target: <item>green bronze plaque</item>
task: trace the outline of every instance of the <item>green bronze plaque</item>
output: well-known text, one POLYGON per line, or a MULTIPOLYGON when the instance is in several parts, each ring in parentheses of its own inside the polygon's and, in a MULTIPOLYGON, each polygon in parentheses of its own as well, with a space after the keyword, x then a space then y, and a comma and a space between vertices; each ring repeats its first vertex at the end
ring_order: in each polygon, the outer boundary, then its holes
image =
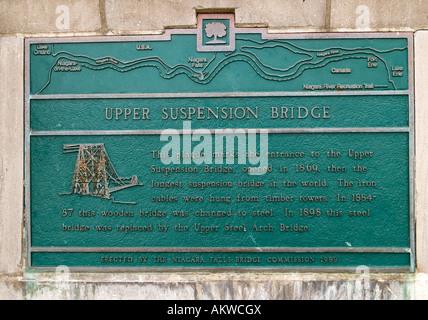
POLYGON ((411 33, 270 34, 263 28, 236 28, 232 14, 199 14, 196 29, 168 29, 161 35, 106 37, 30 38, 25 41, 25 194, 28 269, 54 270, 59 266, 86 271, 173 271, 177 270, 256 271, 354 271, 363 265, 374 271, 413 271, 415 267, 414 236, 414 165, 413 37, 411 33))

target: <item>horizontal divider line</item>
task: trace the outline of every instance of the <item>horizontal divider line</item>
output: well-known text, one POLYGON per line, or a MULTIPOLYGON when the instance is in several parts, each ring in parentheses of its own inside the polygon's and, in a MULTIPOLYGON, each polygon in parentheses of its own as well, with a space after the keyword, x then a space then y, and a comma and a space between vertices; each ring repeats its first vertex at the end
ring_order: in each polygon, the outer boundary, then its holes
MULTIPOLYGON (((229 267, 184 267, 180 266, 174 267, 98 267, 74 267, 72 266, 67 268, 71 271, 98 272, 122 272, 126 271, 131 272, 175 272, 173 273, 182 272, 198 271, 219 272, 258 272, 263 271, 282 272, 286 271, 301 272, 346 272, 355 274, 357 270, 355 267, 312 267, 298 267, 294 266, 276 267, 235 267, 237 268, 229 267)), ((369 267, 370 272, 409 272, 411 268, 407 267, 369 267)), ((33 270, 48 271, 56 271, 60 270, 61 274, 64 271, 63 266, 58 266, 61 268, 55 267, 28 267, 33 270)))
MULTIPOLYGON (((270 134, 283 133, 373 133, 380 132, 378 133, 399 132, 410 132, 409 127, 364 127, 360 128, 350 127, 345 128, 236 128, 232 129, 232 133, 223 131, 231 128, 215 129, 196 129, 188 130, 178 129, 150 130, 75 130, 47 131, 35 131, 29 132, 30 136, 62 136, 85 135, 159 135, 163 133, 170 135, 175 134, 191 134, 195 132, 195 130, 205 130, 211 134, 215 134, 217 130, 224 130, 217 133, 222 134, 243 134, 247 133, 233 132, 238 129, 243 130, 256 130, 256 133, 266 133, 270 134), (261 132, 261 130, 267 130, 267 132, 261 132)), ((199 135, 204 133, 198 132, 199 135)))
POLYGON ((310 90, 312 91, 268 92, 200 92, 178 93, 133 93, 81 94, 62 94, 30 95, 28 99, 33 100, 67 99, 108 99, 131 98, 184 98, 223 97, 239 97, 243 98, 248 97, 283 97, 328 96, 374 96, 378 95, 382 96, 389 95, 410 95, 410 90, 387 90, 365 91, 327 91, 317 92, 310 90))
MULTIPOLYGON (((237 268, 198 267, 178 267, 174 268, 172 267, 168 268, 146 267, 69 267, 69 270, 74 271, 97 272, 102 272, 106 271, 111 272, 121 272, 125 271, 132 272, 173 272, 175 273, 179 271, 188 272, 204 271, 215 272, 258 272, 263 271, 282 272, 286 271, 305 272, 346 272, 355 274, 357 268, 347 267, 327 267, 323 268, 317 267, 313 268, 307 267, 281 267, 283 268, 275 267, 263 267, 253 268, 255 267, 245 268, 241 267, 237 268)), ((410 268, 394 267, 386 267, 382 268, 372 267, 368 270, 372 272, 408 272, 410 268)), ((30 267, 30 269, 44 271, 57 271, 57 267, 30 267)), ((65 270, 60 269, 62 273, 65 270)))
POLYGON ((241 252, 248 253, 266 253, 273 252, 296 253, 302 253, 306 252, 311 253, 336 252, 351 253, 411 253, 411 248, 379 247, 321 247, 317 248, 297 247, 294 248, 290 247, 285 248, 281 247, 256 247, 252 248, 246 247, 31 247, 30 252, 67 252, 94 253, 99 252, 103 253, 126 252, 130 253, 147 252, 170 252, 174 253, 191 252, 201 252, 214 253, 218 252, 225 253, 237 253, 241 252))

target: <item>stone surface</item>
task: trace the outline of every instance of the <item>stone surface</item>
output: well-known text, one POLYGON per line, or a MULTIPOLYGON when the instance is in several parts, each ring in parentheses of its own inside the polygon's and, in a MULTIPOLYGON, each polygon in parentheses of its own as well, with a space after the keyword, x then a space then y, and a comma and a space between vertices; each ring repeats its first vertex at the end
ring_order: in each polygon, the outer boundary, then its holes
POLYGON ((0 300, 23 300, 24 298, 24 287, 23 282, 21 282, 18 278, 12 277, 1 277, 0 275, 0 300))
POLYGON ((403 29, 415 29, 428 27, 428 7, 425 0, 410 0, 406 1, 394 0, 383 1, 373 0, 364 0, 366 1, 354 0, 345 1, 339 0, 331 0, 331 29, 338 29, 371 30, 383 30, 388 29, 392 30, 403 29))
POLYGON ((270 28, 275 29, 283 29, 287 28, 312 30, 313 29, 325 27, 326 20, 327 0, 308 0, 304 1, 300 0, 285 1, 281 0, 268 0, 266 1, 250 1, 251 5, 246 1, 244 6, 242 1, 237 1, 237 9, 235 10, 236 18, 236 23, 244 26, 251 25, 264 24, 270 28))
POLYGON ((415 36, 415 125, 416 137, 415 142, 416 148, 415 189, 416 199, 415 208, 417 225, 416 223, 417 263, 418 271, 426 273, 428 272, 428 238, 428 168, 427 164, 428 144, 428 125, 427 127, 428 118, 428 31, 418 31, 415 36))
POLYGON ((157 273, 149 274, 104 274, 78 273, 72 274, 40 273, 38 274, 27 274, 27 279, 0 279, 0 299, 57 300, 61 299, 72 300, 131 300, 237 300, 382 300, 426 299, 427 276, 418 275, 417 279, 407 274, 340 274, 290 273, 282 274, 278 273, 208 274, 161 274, 157 273))
POLYGON ((119 33, 129 30, 137 31, 144 29, 161 30, 167 26, 183 26, 196 27, 196 12, 215 12, 224 11, 235 12, 237 26, 261 25, 276 28, 288 27, 323 28, 325 23, 326 1, 314 0, 303 1, 299 0, 285 1, 280 0, 252 1, 231 0, 213 1, 182 0, 166 1, 146 0, 148 1, 130 0, 119 1, 113 0, 106 0, 106 17, 108 29, 115 33, 119 33))
POLYGON ((52 0, 42 1, 20 0, 0 0, 0 34, 27 33, 66 32, 73 32, 94 31, 101 28, 99 1, 95 0, 52 0))
POLYGON ((127 281, 119 282, 100 282, 56 281, 58 282, 50 281, 43 282, 33 281, 26 282, 25 299, 32 300, 133 300, 195 300, 195 284, 170 282, 166 283, 162 282, 131 282, 127 281))
POLYGON ((17 0, 0 0, 0 34, 29 33, 72 33, 93 32, 99 34, 136 34, 160 32, 166 27, 194 27, 196 23, 196 12, 235 12, 237 25, 242 27, 253 26, 266 26, 273 32, 294 32, 356 30, 360 31, 391 30, 416 30, 428 27, 428 8, 424 0, 411 0, 407 1, 391 0, 387 1, 369 0, 362 2, 358 0, 343 1, 335 0, 267 0, 262 2, 237 0, 143 0, 87 0, 45 0, 41 1, 17 0))
POLYGON ((413 281, 415 289, 414 299, 417 300, 428 300, 428 275, 425 273, 416 273, 413 281))
POLYGON ((413 295, 413 286, 409 283, 407 278, 404 274, 386 277, 382 278, 377 275, 337 274, 283 274, 280 276, 273 274, 252 277, 252 281, 241 279, 235 279, 203 282, 201 285, 202 289, 202 299, 206 300, 213 299, 236 300, 355 300, 380 300, 407 299, 413 295))
POLYGON ((84 35, 121 33, 134 34, 160 32, 166 27, 194 27, 196 23, 196 12, 235 12, 238 26, 268 26, 271 32, 354 31, 384 31, 428 29, 428 7, 425 0, 391 1, 369 0, 362 1, 314 0, 267 0, 262 2, 238 0, 144 0, 43 0, 39 1, 21 0, 0 0, 0 34, 7 35, 0 38, 0 170, 0 299, 229 299, 417 299, 428 300, 428 168, 427 164, 428 144, 428 84, 428 31, 415 32, 416 178, 416 232, 417 272, 413 274, 378 274, 365 277, 352 274, 322 273, 315 274, 299 273, 231 274, 227 273, 193 274, 152 273, 148 274, 111 274, 107 273, 89 274, 73 274, 65 279, 54 273, 36 273, 24 272, 23 193, 24 118, 23 111, 23 38, 29 36, 84 35))
POLYGON ((20 272, 22 265, 23 221, 23 149, 23 136, 24 132, 23 121, 23 37, 0 37, 0 115, 0 187, 0 274, 5 273, 10 274, 20 272))
POLYGON ((166 1, 146 0, 148 1, 128 0, 121 1, 111 0, 106 0, 106 20, 108 29, 115 33, 119 33, 120 31, 133 30, 137 32, 145 30, 162 30, 168 26, 196 26, 196 16, 194 8, 192 7, 193 1, 178 0, 165 2, 166 1))

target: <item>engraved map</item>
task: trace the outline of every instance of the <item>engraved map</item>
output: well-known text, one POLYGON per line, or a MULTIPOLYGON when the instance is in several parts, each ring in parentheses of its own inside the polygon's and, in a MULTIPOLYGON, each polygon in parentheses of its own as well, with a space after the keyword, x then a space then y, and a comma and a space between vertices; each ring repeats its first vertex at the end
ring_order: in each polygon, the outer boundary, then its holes
POLYGON ((163 43, 152 41, 123 44, 118 54, 94 55, 87 54, 84 50, 69 50, 66 44, 46 44, 33 50, 34 60, 43 59, 50 65, 40 82, 31 89, 36 94, 47 94, 56 83, 66 84, 70 81, 78 81, 81 73, 93 80, 89 87, 106 76, 117 76, 124 73, 133 73, 137 82, 144 85, 144 79, 152 75, 154 71, 157 76, 158 90, 162 89, 162 82, 176 78, 188 85, 190 81, 200 87, 210 84, 219 78, 216 85, 227 84, 231 73, 239 76, 239 67, 251 68, 250 76, 246 81, 265 85, 270 82, 278 84, 273 90, 289 91, 291 89, 298 91, 305 90, 403 90, 403 81, 408 71, 406 59, 407 50, 406 43, 399 43, 395 46, 386 47, 383 43, 374 41, 372 46, 351 44, 346 41, 320 41, 315 48, 302 40, 285 40, 280 39, 264 40, 251 34, 236 35, 236 50, 228 52, 196 52, 190 47, 188 39, 183 40, 183 46, 178 40, 176 52, 162 52, 160 47, 163 43), (402 58, 400 63, 396 65, 397 57, 402 58), (70 77, 70 73, 79 74, 70 77))

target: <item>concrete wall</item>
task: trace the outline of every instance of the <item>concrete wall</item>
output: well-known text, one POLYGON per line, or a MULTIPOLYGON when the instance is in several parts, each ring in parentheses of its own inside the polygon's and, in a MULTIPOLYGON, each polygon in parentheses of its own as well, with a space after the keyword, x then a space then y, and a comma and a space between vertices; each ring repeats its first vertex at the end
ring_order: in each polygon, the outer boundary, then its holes
POLYGON ((260 1, 238 0, 41 0, 0 0, 0 209, 0 299, 428 299, 428 194, 427 190, 428 176, 427 144, 428 138, 428 65, 428 4, 426 0, 347 0, 268 0, 260 1), (264 26, 271 32, 344 32, 367 31, 413 31, 415 38, 416 159, 417 272, 413 274, 371 274, 367 275, 323 273, 224 273, 156 273, 110 274, 80 273, 66 274, 25 272, 23 196, 23 131, 24 108, 23 95, 23 45, 25 37, 37 37, 147 34, 162 33, 165 28, 178 27, 196 27, 196 16, 197 12, 234 12, 237 26, 245 27, 264 26))

